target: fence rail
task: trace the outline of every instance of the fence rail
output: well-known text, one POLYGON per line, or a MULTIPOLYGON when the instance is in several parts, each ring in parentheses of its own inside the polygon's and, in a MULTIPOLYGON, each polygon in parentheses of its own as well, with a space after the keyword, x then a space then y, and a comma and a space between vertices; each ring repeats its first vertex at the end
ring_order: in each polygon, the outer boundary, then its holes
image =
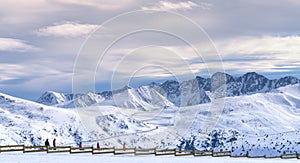
POLYGON ((176 149, 160 149, 155 151, 155 156, 161 156, 170 155, 174 155, 175 157, 176 149))
POLYGON ((214 157, 222 157, 231 156, 231 151, 215 152, 213 150, 212 155, 214 157))
POLYGON ((3 152, 11 152, 20 151, 24 151, 24 145, 13 145, 9 146, 0 146, 0 153, 3 152))
POLYGON ((155 155, 156 151, 156 148, 149 148, 147 149, 136 149, 135 151, 135 155, 155 155))
POLYGON ((46 146, 24 146, 24 148, 23 153, 27 153, 40 152, 47 152, 48 151, 48 147, 46 146))
POLYGON ((11 152, 15 152, 19 151, 25 153, 43 152, 48 153, 61 153, 78 154, 82 153, 99 154, 106 154, 121 155, 125 154, 144 155, 167 156, 165 155, 182 156, 199 156, 222 157, 227 157, 238 158, 242 157, 253 158, 261 158, 272 159, 276 158, 287 159, 300 159, 300 154, 298 153, 285 154, 273 156, 259 155, 261 156, 253 155, 249 155, 249 152, 245 155, 232 155, 231 151, 216 152, 212 150, 202 150, 204 151, 194 149, 192 150, 188 150, 166 149, 162 149, 150 148, 146 149, 128 148, 116 148, 114 147, 110 148, 106 148, 84 147, 80 148, 68 146, 59 146, 55 147, 43 146, 36 146, 14 145, 7 145, 5 146, 0 146, 0 153, 11 152))
POLYGON ((135 154, 136 149, 134 148, 115 148, 114 153, 114 155, 118 155, 129 154, 135 154))
POLYGON ((71 153, 71 148, 73 147, 69 146, 59 146, 57 147, 48 147, 47 153, 71 153))
POLYGON ((194 150, 175 150, 175 156, 193 156, 194 154, 194 150))
POLYGON ((79 148, 75 147, 71 147, 70 152, 70 154, 74 154, 85 153, 91 153, 92 155, 93 151, 93 147, 85 147, 79 148))
POLYGON ((194 156, 213 156, 213 151, 211 150, 207 151, 207 150, 202 151, 198 150, 194 150, 194 156))
POLYGON ((287 159, 298 158, 298 154, 296 153, 294 154, 285 154, 281 155, 282 160, 283 159, 287 159))
POLYGON ((112 148, 93 148, 92 153, 93 154, 114 154, 115 152, 115 148, 114 147, 112 148))

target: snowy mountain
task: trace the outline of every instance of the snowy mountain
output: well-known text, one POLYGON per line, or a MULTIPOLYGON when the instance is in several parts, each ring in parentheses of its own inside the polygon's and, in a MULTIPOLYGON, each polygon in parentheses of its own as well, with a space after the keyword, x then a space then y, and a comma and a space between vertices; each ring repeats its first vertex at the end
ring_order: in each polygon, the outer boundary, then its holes
POLYGON ((105 100, 101 95, 95 94, 90 92, 86 94, 65 94, 59 93, 52 91, 46 91, 37 101, 37 102, 45 105, 52 106, 67 108, 82 107, 89 106, 103 102, 105 100))
POLYGON ((123 108, 132 108, 140 110, 150 110, 150 109, 166 107, 173 106, 173 104, 155 90, 153 89, 149 86, 142 86, 137 89, 135 89, 128 87, 124 87, 123 89, 115 91, 112 91, 111 97, 110 97, 105 101, 101 104, 109 104, 109 101, 111 105, 123 108))
POLYGON ((265 93, 277 88, 295 84, 300 83, 300 80, 294 77, 290 76, 285 77, 283 78, 271 80, 265 77, 254 72, 251 72, 237 78, 230 78, 230 79, 227 85, 227 92, 228 96, 233 96, 246 95, 257 93, 265 93))
MULTIPOLYGON (((102 146, 119 146, 124 142, 130 147, 148 147, 171 148, 180 146, 180 148, 187 148, 187 143, 193 142, 191 146, 201 149, 207 149, 222 150, 231 149, 233 144, 235 144, 235 152, 242 153, 242 148, 250 150, 253 144, 260 145, 257 150, 274 151, 272 144, 285 144, 284 148, 280 149, 283 145, 274 147, 277 152, 296 151, 300 152, 300 147, 297 143, 297 138, 300 131, 300 84, 296 84, 278 88, 266 93, 258 93, 250 95, 229 97, 225 97, 225 104, 220 119, 210 119, 213 112, 210 108, 210 103, 196 105, 179 108, 175 106, 164 108, 148 110, 130 109, 121 108, 107 105, 65 109, 41 104, 13 97, 3 94, 0 95, 0 128, 3 132, 0 133, 0 144, 20 144, 24 143, 28 145, 41 144, 47 138, 51 139, 56 138, 58 143, 64 145, 76 145, 81 140, 85 145, 90 144, 95 144, 96 141, 100 141, 102 146), (203 135, 203 125, 207 121, 217 121, 216 126, 209 132, 203 135), (192 122, 189 126, 187 122, 192 122), (260 139, 259 143, 256 139, 260 139)), ((143 94, 143 101, 155 101, 149 91, 150 86, 140 88, 139 93, 143 94)), ((129 92, 136 93, 133 89, 128 88, 129 92)))
POLYGON ((39 103, 47 105, 55 105, 65 103, 71 100, 72 100, 72 96, 71 95, 67 95, 60 93, 59 93, 52 91, 48 91, 44 93, 37 101, 39 103))
POLYGON ((239 77, 233 77, 227 74, 217 73, 210 78, 197 78, 179 83, 175 81, 167 81, 161 84, 153 83, 135 89, 128 87, 117 90, 104 92, 97 94, 92 93, 82 94, 62 94, 50 91, 45 93, 38 101, 39 103, 17 98, 0 93, 0 130, 0 144, 20 144, 33 145, 42 144, 46 138, 51 139, 56 138, 58 144, 75 146, 81 141, 86 145, 94 145, 97 141, 103 146, 121 146, 124 142, 130 147, 150 148, 154 147, 163 148, 174 148, 187 149, 194 148, 201 149, 230 150, 236 155, 243 155, 247 152, 253 155, 265 154, 270 156, 286 153, 300 152, 300 143, 297 139, 300 133, 300 88, 299 79, 292 77, 286 77, 278 79, 270 80, 261 75, 254 73, 248 73, 239 77), (218 91, 219 87, 212 87, 211 82, 215 83, 221 75, 226 75, 226 81, 219 85, 226 84, 227 88, 227 96, 224 100, 224 106, 218 119, 212 105, 208 96, 212 91, 218 91), (217 122, 214 127, 207 130, 206 126, 207 122, 217 122))
POLYGON ((196 77, 195 79, 184 81, 180 83, 176 81, 169 80, 161 84, 157 83, 152 83, 148 85, 142 86, 135 89, 127 86, 119 90, 107 91, 96 94, 92 93, 84 94, 64 94, 53 92, 47 92, 40 97, 37 102, 47 105, 67 108, 76 106, 79 107, 88 106, 96 104, 101 105, 112 105, 125 108, 133 108, 143 110, 149 110, 148 108, 156 107, 183 106, 191 106, 200 104, 209 103, 211 100, 207 93, 208 92, 218 91, 218 88, 225 84, 226 84, 226 96, 232 96, 249 95, 257 93, 265 93, 275 89, 289 85, 300 83, 300 80, 294 77, 290 76, 278 79, 271 80, 254 72, 250 72, 238 77, 234 77, 228 74, 218 72, 214 74, 209 78, 196 77), (219 83, 222 76, 225 76, 225 83, 219 83), (218 85, 211 86, 216 83, 218 85))
POLYGON ((66 108, 83 107, 95 105, 110 105, 119 107, 124 108, 132 108, 142 110, 148 110, 152 108, 156 108, 173 106, 173 104, 166 99, 154 89, 149 86, 142 86, 137 89, 134 89, 127 86, 121 89, 112 91, 108 91, 97 94, 90 92, 86 94, 64 94, 51 91, 45 92, 37 101, 37 102, 45 105, 66 108))

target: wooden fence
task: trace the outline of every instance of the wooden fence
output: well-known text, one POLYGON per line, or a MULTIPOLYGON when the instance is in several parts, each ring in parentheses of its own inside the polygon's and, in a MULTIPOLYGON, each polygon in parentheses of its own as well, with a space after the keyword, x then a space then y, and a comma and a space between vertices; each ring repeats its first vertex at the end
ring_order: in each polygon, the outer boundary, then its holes
POLYGON ((147 148, 149 149, 127 148, 116 148, 114 147, 110 148, 106 148, 84 147, 80 148, 68 146, 59 146, 55 147, 39 146, 35 146, 13 145, 9 145, 5 146, 0 146, 0 153, 11 152, 19 152, 28 153, 43 152, 51 154, 52 153, 60 153, 79 154, 81 153, 100 154, 124 155, 122 154, 142 155, 167 156, 169 155, 174 156, 192 156, 197 157, 201 156, 220 157, 227 157, 238 158, 242 157, 249 158, 262 158, 271 159, 275 158, 288 159, 300 159, 300 154, 296 153, 290 154, 284 154, 277 156, 269 156, 263 155, 259 156, 255 155, 249 155, 248 151, 247 154, 239 156, 232 155, 231 151, 216 152, 212 150, 205 150, 203 151, 194 149, 192 150, 165 149, 147 148))
POLYGON ((71 153, 71 146, 59 146, 57 147, 48 147, 47 153, 71 153))
POLYGON ((23 153, 27 153, 40 152, 47 152, 48 150, 47 146, 24 146, 24 148, 23 153))
POLYGON ((9 146, 0 146, 0 153, 3 152, 11 152, 20 151, 24 151, 24 145, 13 145, 9 146))
POLYGON ((114 147, 112 148, 93 148, 92 153, 93 154, 114 154, 115 152, 115 148, 114 147))
POLYGON ((147 149, 136 149, 135 151, 135 155, 155 155, 156 153, 156 148, 149 148, 147 149))

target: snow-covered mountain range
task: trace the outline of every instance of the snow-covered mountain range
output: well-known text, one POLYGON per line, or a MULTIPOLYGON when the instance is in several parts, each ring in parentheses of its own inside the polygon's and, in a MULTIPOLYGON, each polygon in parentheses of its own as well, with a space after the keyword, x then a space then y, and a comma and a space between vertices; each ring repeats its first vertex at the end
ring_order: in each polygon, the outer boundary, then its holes
POLYGON ((211 101, 207 93, 212 91, 218 88, 212 88, 212 81, 217 80, 223 75, 226 80, 226 96, 233 96, 248 95, 258 93, 264 93, 269 92, 274 89, 289 85, 300 83, 300 80, 295 77, 289 76, 278 79, 271 80, 254 72, 250 72, 238 77, 234 77, 228 74, 222 73, 214 73, 211 78, 196 77, 195 79, 184 81, 180 83, 176 81, 167 81, 161 84, 159 83, 152 83, 148 85, 142 86, 135 89, 127 86, 119 90, 107 91, 96 94, 91 92, 86 94, 65 94, 53 92, 53 91, 46 92, 36 101, 39 103, 51 106, 62 107, 66 108, 90 106, 96 104, 105 105, 103 104, 118 106, 116 107, 130 108, 134 108, 142 110, 148 110, 148 108, 155 107, 184 106, 191 106, 210 102, 211 101))
POLYGON ((209 119, 210 115, 214 113, 210 106, 209 92, 213 91, 210 85, 212 80, 222 74, 218 73, 209 78, 198 77, 194 79, 180 83, 173 81, 167 81, 161 84, 153 83, 135 89, 127 87, 119 90, 103 92, 98 94, 93 93, 81 94, 64 94, 48 91, 36 102, 13 97, 5 94, 0 94, 0 130, 0 144, 20 144, 33 145, 42 144, 46 138, 50 139, 57 138, 57 145, 75 145, 82 141, 84 145, 93 145, 99 141, 102 146, 120 146, 125 142, 128 147, 188 148, 195 147, 200 149, 231 150, 239 155, 251 150, 254 155, 264 153, 270 155, 275 155, 285 152, 300 152, 300 143, 297 139, 300 131, 300 86, 299 79, 292 77, 286 77, 274 80, 270 80, 256 73, 248 73, 239 77, 232 77, 226 73, 227 96, 224 100, 224 106, 220 119, 209 119), (217 121, 216 125, 207 135, 203 135, 203 125, 207 121, 217 121), (186 121, 193 122, 187 126, 186 121), (181 103, 183 98, 185 105, 181 103))

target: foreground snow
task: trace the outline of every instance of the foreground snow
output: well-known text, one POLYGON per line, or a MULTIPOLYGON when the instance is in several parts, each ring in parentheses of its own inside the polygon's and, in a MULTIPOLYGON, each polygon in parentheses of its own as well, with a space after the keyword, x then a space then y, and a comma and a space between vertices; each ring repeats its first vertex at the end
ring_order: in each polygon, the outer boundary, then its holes
POLYGON ((175 163, 190 163, 194 162, 200 163, 198 162, 213 163, 278 163, 290 163, 297 162, 297 159, 286 160, 278 159, 258 159, 238 158, 234 158, 224 157, 220 158, 206 157, 198 157, 186 156, 182 157, 168 156, 161 156, 157 157, 153 156, 137 156, 125 155, 121 156, 105 155, 96 155, 80 154, 76 155, 64 154, 32 154, 12 153, 6 154, 0 154, 0 162, 3 163, 9 162, 28 163, 46 163, 50 162, 61 163, 71 162, 71 163, 94 162, 103 162, 108 163, 123 162, 138 163, 142 162, 145 163, 149 162, 162 163, 170 162, 175 163))

